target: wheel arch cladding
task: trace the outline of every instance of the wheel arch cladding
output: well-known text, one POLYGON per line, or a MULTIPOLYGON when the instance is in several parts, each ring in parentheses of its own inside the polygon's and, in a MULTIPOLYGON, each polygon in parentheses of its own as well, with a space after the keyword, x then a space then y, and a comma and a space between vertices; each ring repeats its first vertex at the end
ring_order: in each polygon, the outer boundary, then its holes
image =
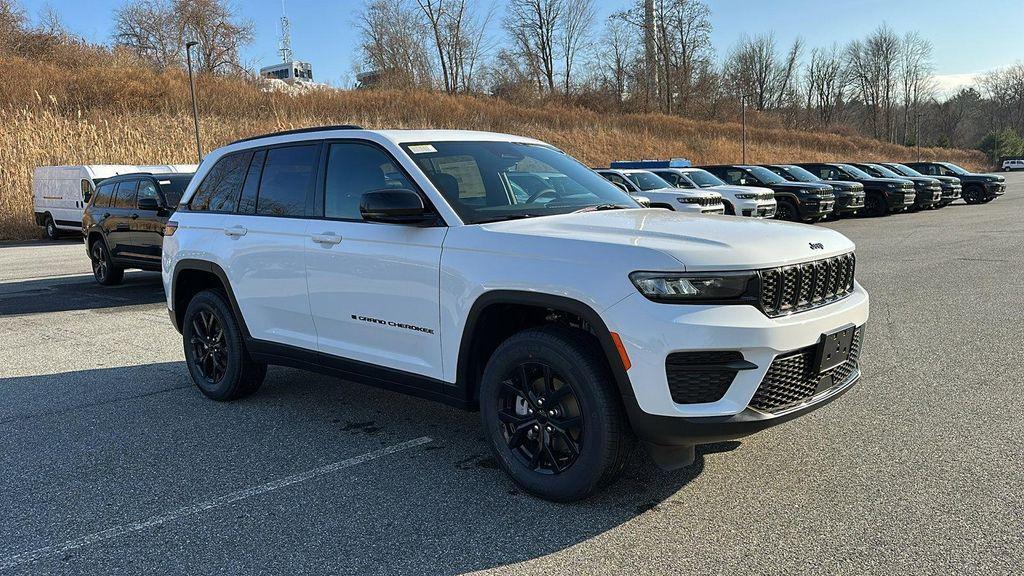
POLYGON ((456 377, 467 399, 474 402, 478 397, 480 380, 488 359, 498 345, 512 335, 524 329, 549 323, 560 323, 572 326, 578 321, 586 325, 577 327, 585 329, 594 337, 602 352, 621 396, 626 404, 636 401, 633 390, 610 332, 598 313, 585 303, 568 297, 531 292, 499 290, 484 293, 474 303, 469 312, 460 342, 456 377))
POLYGON ((219 290, 225 294, 231 309, 241 329, 244 339, 249 340, 251 337, 232 290, 227 275, 219 265, 205 260, 183 259, 175 266, 172 282, 173 306, 173 317, 175 326, 180 332, 183 318, 189 302, 198 294, 204 290, 210 289, 219 290))

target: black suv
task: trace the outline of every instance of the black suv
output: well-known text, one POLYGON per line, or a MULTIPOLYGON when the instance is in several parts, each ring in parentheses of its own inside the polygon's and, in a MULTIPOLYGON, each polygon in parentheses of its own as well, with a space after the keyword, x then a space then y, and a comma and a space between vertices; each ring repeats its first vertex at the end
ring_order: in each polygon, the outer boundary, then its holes
POLYGON ((825 180, 837 180, 861 183, 864 187, 866 196, 864 214, 871 216, 880 216, 893 212, 901 212, 913 205, 916 197, 913 183, 905 179, 877 178, 852 165, 843 163, 801 163, 797 165, 811 172, 825 180))
POLYGON ((860 183, 835 180, 824 180, 803 168, 792 164, 773 164, 763 166, 787 180, 794 182, 806 182, 827 184, 833 188, 835 199, 833 210, 834 216, 854 215, 864 208, 865 202, 864 186, 860 183))
POLYGON ((790 182, 773 172, 761 166, 751 165, 715 165, 698 167, 711 173, 731 185, 761 187, 773 190, 777 202, 776 219, 812 223, 822 220, 832 213, 835 200, 832 187, 822 183, 790 182))
MULTIPOLYGON (((942 190, 941 200, 937 207, 943 207, 948 205, 961 197, 962 191, 962 186, 959 178, 946 176, 932 175, 927 176, 938 181, 942 190)), ((899 174, 906 177, 920 177, 924 175, 910 167, 903 164, 892 162, 886 162, 880 164, 899 174)))
POLYGON ((963 198, 969 204, 986 203, 1005 193, 1005 179, 998 175, 973 173, 957 165, 947 162, 907 162, 906 165, 927 176, 945 176, 956 177, 961 181, 963 198))
POLYGON ((136 173, 116 176, 103 180, 89 199, 83 214, 83 233, 95 278, 101 285, 112 285, 120 283, 126 268, 137 268, 147 270, 160 270, 160 264, 164 229, 169 217, 177 205, 193 174, 160 174, 136 173))
POLYGON ((915 192, 915 202, 911 209, 918 210, 930 209, 939 205, 942 199, 942 190, 939 181, 929 177, 921 176, 912 177, 904 175, 878 163, 850 163, 854 166, 875 177, 882 178, 900 178, 908 180, 914 184, 915 192))

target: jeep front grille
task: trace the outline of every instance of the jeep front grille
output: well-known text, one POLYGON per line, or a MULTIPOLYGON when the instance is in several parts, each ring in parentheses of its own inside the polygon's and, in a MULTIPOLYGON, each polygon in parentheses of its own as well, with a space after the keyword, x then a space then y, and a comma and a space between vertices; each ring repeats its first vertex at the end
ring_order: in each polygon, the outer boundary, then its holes
POLYGON ((760 306, 763 312, 770 317, 776 317, 819 307, 847 297, 853 290, 855 270, 855 257, 853 252, 839 256, 786 267, 762 270, 759 272, 761 281, 760 306))
POLYGON ((843 386, 858 367, 858 362, 862 344, 863 326, 856 328, 847 361, 824 373, 817 373, 814 369, 817 346, 813 345, 779 356, 773 361, 750 403, 749 407, 768 413, 777 413, 798 405, 812 398, 822 377, 830 375, 834 386, 843 386))

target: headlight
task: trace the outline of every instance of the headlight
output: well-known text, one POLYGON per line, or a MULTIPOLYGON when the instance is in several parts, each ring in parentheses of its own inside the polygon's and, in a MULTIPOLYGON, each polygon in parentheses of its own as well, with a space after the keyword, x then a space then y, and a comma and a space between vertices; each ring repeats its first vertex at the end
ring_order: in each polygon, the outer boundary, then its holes
POLYGON ((655 301, 680 303, 693 302, 718 302, 722 301, 755 300, 757 287, 756 274, 751 272, 733 272, 698 274, 688 273, 639 272, 630 273, 631 280, 643 296, 655 301))
POLYGON ((737 199, 742 199, 747 200, 754 199, 758 197, 757 194, 747 193, 740 193, 735 195, 737 199))

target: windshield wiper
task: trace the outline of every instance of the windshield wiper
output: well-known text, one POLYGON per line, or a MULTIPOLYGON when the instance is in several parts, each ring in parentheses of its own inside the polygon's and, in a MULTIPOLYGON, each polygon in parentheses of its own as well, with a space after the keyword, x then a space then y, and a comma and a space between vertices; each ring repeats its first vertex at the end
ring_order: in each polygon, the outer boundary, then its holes
POLYGON ((617 204, 607 203, 587 207, 573 211, 572 213, 579 213, 595 211, 600 211, 620 209, 625 209, 628 207, 617 204))
POLYGON ((476 224, 491 223, 504 221, 509 220, 513 220, 531 218, 539 215, 535 214, 512 214, 503 216, 477 220, 472 223, 476 224))

